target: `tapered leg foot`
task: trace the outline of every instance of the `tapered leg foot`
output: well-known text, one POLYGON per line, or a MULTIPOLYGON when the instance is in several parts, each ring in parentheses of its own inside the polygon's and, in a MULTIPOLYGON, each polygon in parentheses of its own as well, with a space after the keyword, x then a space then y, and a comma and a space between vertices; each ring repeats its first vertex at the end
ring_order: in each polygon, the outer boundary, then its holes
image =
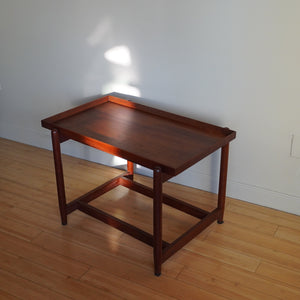
POLYGON ((162 174, 161 169, 158 167, 154 169, 153 180, 153 189, 154 193, 153 202, 153 239, 154 243, 153 247, 154 263, 154 272, 157 277, 161 274, 162 256, 162 174))
POLYGON ((66 199, 65 190, 64 179, 62 162, 60 144, 60 139, 59 132, 55 129, 53 130, 52 131, 52 139, 53 151, 55 170, 56 178, 57 190, 59 206, 60 213, 62 225, 66 225, 67 224, 66 199))
POLYGON ((160 271, 159 273, 155 273, 155 276, 159 277, 161 275, 160 271))
POLYGON ((226 145, 222 147, 221 156, 220 172, 219 181, 218 202, 218 207, 219 211, 217 223, 219 224, 223 224, 224 222, 223 220, 225 207, 226 191, 227 172, 228 166, 228 164, 229 144, 226 145))

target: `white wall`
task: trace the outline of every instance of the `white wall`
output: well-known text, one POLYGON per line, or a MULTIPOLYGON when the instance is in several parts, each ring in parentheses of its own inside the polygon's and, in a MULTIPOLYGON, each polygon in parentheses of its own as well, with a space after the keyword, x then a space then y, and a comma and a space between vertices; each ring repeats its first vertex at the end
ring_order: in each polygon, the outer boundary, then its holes
MULTIPOLYGON (((237 131, 237 138, 231 145, 228 185, 228 196, 300 214, 300 159, 291 155, 291 135, 300 136, 300 86, 299 82, 300 74, 300 0, 186 0, 27 0, 0 0, 0 102, 0 136, 50 149, 49 131, 40 128, 40 119, 87 101, 97 95, 115 90, 141 94, 147 105, 151 105, 222 126, 227 126, 237 131), (131 61, 125 66, 113 63, 105 58, 105 52, 118 46, 123 46, 129 53, 131 61)), ((218 153, 179 175, 175 180, 184 184, 215 191, 219 158, 218 153)), ((116 159, 68 141, 63 148, 66 153, 110 164, 119 163, 116 159)))

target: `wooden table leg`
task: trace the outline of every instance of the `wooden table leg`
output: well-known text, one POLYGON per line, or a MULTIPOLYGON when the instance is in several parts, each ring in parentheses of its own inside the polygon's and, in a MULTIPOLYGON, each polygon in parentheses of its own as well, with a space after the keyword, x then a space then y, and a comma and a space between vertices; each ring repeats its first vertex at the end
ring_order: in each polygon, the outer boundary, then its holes
POLYGON ((52 133, 52 140, 53 152, 55 168, 57 190, 61 220, 62 224, 65 225, 67 224, 66 201, 65 190, 62 162, 61 157, 60 141, 60 137, 58 131, 54 129, 51 133, 52 133))
POLYGON ((129 174, 128 173, 127 178, 131 179, 132 180, 133 180, 134 170, 134 163, 130 161, 127 161, 127 171, 129 174))
POLYGON ((229 146, 229 142, 228 144, 222 147, 221 154, 220 172, 219 179, 218 203, 218 209, 220 210, 217 223, 221 224, 225 221, 223 221, 225 205, 226 189, 227 176, 228 164, 229 146))
POLYGON ((154 267, 156 276, 160 276, 161 272, 162 258, 162 173, 160 168, 155 168, 153 172, 153 189, 154 193, 153 200, 153 227, 154 247, 153 251, 154 257, 154 267))

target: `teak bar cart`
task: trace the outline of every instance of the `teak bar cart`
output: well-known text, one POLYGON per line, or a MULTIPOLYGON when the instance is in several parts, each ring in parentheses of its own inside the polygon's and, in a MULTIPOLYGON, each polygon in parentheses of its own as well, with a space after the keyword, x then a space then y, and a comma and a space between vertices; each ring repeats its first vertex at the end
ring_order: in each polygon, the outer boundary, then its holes
POLYGON ((130 96, 112 93, 95 100, 42 120, 42 126, 51 130, 59 206, 62 224, 67 224, 67 215, 77 209, 118 229, 153 247, 155 275, 160 276, 162 263, 207 227, 215 221, 222 224, 224 211, 228 162, 229 144, 236 136, 236 132, 227 128, 223 128, 139 104, 130 100, 130 96), (66 201, 62 161, 61 156, 60 143, 70 139, 117 156, 127 160, 127 172, 105 183, 72 201, 66 201), (162 193, 163 183, 190 167, 221 147, 221 157, 217 208, 209 212, 162 193), (105 212, 89 204, 93 200, 114 188, 121 185, 149 197, 153 198, 153 234, 144 231, 105 212), (167 205, 200 219, 199 222, 171 243, 162 240, 162 204, 167 205), (134 163, 153 170, 153 189, 134 181, 134 163))

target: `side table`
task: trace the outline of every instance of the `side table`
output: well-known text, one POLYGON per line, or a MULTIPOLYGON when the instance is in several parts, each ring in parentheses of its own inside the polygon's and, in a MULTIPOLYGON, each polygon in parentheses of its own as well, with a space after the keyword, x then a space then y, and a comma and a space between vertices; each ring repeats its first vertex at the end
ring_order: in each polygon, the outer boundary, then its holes
POLYGON ((227 128, 223 128, 150 107, 131 101, 129 96, 112 93, 95 100, 42 120, 42 126, 51 130, 58 199, 62 224, 67 225, 67 215, 78 209, 83 212, 124 232, 153 247, 154 263, 154 272, 158 277, 161 273, 161 264, 180 249, 213 222, 223 223, 228 163, 229 143, 236 137, 236 132, 227 128), (71 139, 127 160, 127 171, 72 201, 66 201, 64 178, 60 144, 69 139, 71 139), (218 206, 210 212, 163 193, 163 183, 182 172, 202 159, 221 148, 221 156, 218 197, 218 206), (153 198, 153 234, 148 233, 89 204, 93 200, 114 188, 121 185, 149 197, 153 198), (162 239, 162 204, 170 206, 199 219, 196 224, 172 242, 168 243, 162 239), (134 181, 134 163, 153 170, 153 189, 134 181))

